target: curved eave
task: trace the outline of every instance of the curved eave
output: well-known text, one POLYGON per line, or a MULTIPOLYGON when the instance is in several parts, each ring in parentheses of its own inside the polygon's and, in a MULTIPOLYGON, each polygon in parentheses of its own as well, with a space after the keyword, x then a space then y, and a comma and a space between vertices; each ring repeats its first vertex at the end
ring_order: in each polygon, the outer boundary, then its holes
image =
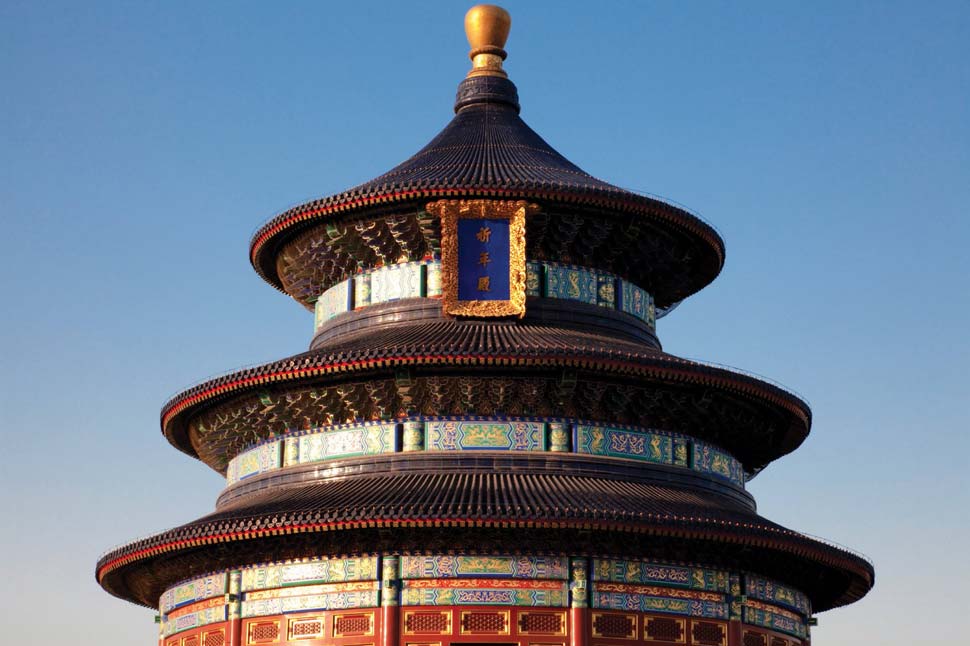
MULTIPOLYGON (((695 293, 714 280, 723 268, 726 246, 717 231, 694 215, 664 202, 617 189, 588 188, 584 189, 549 186, 473 186, 469 187, 425 185, 423 180, 415 186, 389 186, 365 192, 351 191, 307 203, 289 210, 272 219, 257 231, 250 242, 250 262, 258 274, 276 289, 285 293, 276 268, 276 255, 281 246, 297 233, 339 215, 364 212, 368 209, 390 204, 419 203, 432 199, 477 197, 485 198, 539 200, 564 204, 575 204, 600 208, 651 218, 659 225, 664 225, 691 235, 708 247, 713 259, 690 292, 695 293)), ((673 303, 660 303, 663 307, 673 303)))
POLYGON ((874 583, 874 567, 863 557, 772 523, 748 511, 719 507, 722 503, 693 492, 621 482, 608 483, 592 478, 498 474, 430 474, 416 476, 396 485, 393 476, 366 478, 272 492, 174 529, 116 549, 99 559, 95 578, 108 592, 136 603, 151 605, 160 586, 176 582, 152 580, 150 593, 143 591, 141 596, 132 592, 132 581, 143 576, 154 560, 175 558, 200 549, 216 549, 237 559, 247 542, 290 535, 374 529, 473 528, 604 531, 688 540, 728 546, 730 553, 758 550, 778 555, 818 571, 838 574, 838 583, 816 591, 812 603, 818 611, 851 603, 865 595, 874 583), (415 503, 409 492, 418 484, 423 496, 415 503))
MULTIPOLYGON (((338 358, 320 351, 311 352, 275 362, 229 374, 203 383, 178 395, 165 404, 161 412, 161 428, 168 441, 186 454, 200 458, 189 440, 186 430, 188 420, 206 407, 231 396, 247 393, 270 384, 275 386, 341 379, 410 367, 419 368, 433 366, 454 368, 487 367, 499 370, 558 369, 565 368, 594 371, 606 375, 709 387, 739 394, 761 405, 777 407, 785 411, 791 421, 782 443, 779 457, 797 448, 808 434, 811 423, 810 407, 797 396, 767 382, 728 369, 701 364, 662 353, 643 354, 618 358, 603 354, 585 354, 574 350, 554 352, 532 352, 479 353, 468 351, 441 351, 380 354, 368 351, 342 353, 338 358)), ((765 465, 746 465, 754 470, 765 465)))

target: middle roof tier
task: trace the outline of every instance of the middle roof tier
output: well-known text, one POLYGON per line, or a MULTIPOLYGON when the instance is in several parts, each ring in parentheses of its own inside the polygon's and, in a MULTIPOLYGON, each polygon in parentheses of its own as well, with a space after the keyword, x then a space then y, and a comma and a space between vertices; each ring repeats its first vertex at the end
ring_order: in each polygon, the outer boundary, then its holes
POLYGON ((809 433, 812 412, 801 398, 778 385, 734 370, 672 356, 647 343, 607 332, 576 329, 550 321, 518 320, 485 321, 432 318, 363 326, 334 336, 311 351, 211 379, 177 395, 162 407, 161 430, 173 445, 223 474, 230 460, 245 449, 267 438, 299 430, 357 421, 402 419, 413 416, 471 415, 594 420, 598 423, 632 425, 695 437, 723 448, 739 460, 749 474, 797 448, 809 433))

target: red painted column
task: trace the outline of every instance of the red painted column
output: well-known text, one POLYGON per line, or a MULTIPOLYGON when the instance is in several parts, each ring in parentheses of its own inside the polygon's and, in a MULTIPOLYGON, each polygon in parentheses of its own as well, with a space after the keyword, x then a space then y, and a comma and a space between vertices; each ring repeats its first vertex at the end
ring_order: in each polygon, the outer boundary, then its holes
POLYGON ((381 646, 398 646, 399 640, 400 606, 395 605, 384 605, 381 609, 382 626, 381 639, 381 646))
POLYGON ((237 570, 229 572, 229 590, 227 598, 227 616, 228 620, 227 633, 227 646, 242 646, 242 631, 241 608, 242 597, 241 586, 241 572, 237 570))
POLYGON ((589 606, 588 576, 589 566, 588 559, 579 557, 570 559, 570 601, 568 635, 570 646, 587 646, 590 629, 589 620, 589 606))
POLYGON ((398 646, 400 638, 400 601, 399 597, 400 583, 398 571, 399 567, 399 558, 395 556, 386 556, 381 558, 381 586, 380 591, 381 613, 381 635, 380 642, 381 646, 398 646))
POLYGON ((587 646, 589 629, 589 608, 583 608, 571 607, 569 610, 569 626, 568 630, 570 646, 587 646))

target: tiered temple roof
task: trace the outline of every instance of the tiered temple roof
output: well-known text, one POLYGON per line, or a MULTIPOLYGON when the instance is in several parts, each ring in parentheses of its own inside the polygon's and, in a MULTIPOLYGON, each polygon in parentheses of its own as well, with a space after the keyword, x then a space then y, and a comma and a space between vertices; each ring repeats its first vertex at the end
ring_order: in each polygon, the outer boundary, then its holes
POLYGON ((811 428, 811 410, 801 398, 783 387, 735 370, 676 357, 663 351, 652 318, 712 282, 724 263, 724 244, 714 229, 684 209, 613 186, 593 177, 555 151, 521 119, 517 89, 502 70, 504 35, 472 33, 474 69, 458 88, 454 118, 426 147, 392 170, 348 191, 299 206, 274 217, 254 235, 249 254, 259 275, 312 310, 330 289, 338 289, 335 310, 317 322, 310 351, 204 382, 173 397, 161 410, 161 430, 172 445, 230 478, 212 514, 104 554, 97 566, 97 579, 109 593, 150 607, 166 589, 190 577, 249 564, 319 555, 484 552, 582 553, 587 557, 651 558, 757 572, 802 589, 818 611, 856 601, 873 586, 874 570, 866 559, 842 548, 788 529, 759 516, 743 480, 801 445, 811 428), (441 199, 530 206, 522 244, 533 280, 522 316, 449 315, 431 277, 449 271, 442 261, 443 222, 432 204, 441 199), (464 420, 528 427, 534 438, 514 451, 445 449, 404 437, 411 430, 464 420), (380 441, 353 454, 328 454, 305 462, 287 453, 329 434, 368 433, 369 424, 382 424, 380 441), (370 274, 399 267, 408 289, 382 300, 370 295, 370 274), (625 441, 653 442, 658 455, 648 458, 601 448, 607 430, 625 441), (592 282, 592 297, 557 291, 556 272, 592 282), (600 433, 598 445, 580 443, 582 433, 600 433), (235 477, 242 459, 251 460, 246 479, 235 477), (721 466, 697 465, 702 456, 715 455, 721 466), (273 464, 260 464, 262 446, 273 464), (636 310, 623 300, 641 298, 636 310))

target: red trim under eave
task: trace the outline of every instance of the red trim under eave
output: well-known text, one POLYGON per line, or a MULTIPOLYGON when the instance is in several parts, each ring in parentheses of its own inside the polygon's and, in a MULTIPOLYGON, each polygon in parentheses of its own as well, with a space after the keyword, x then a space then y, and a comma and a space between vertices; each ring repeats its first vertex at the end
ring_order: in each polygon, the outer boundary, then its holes
MULTIPOLYGON (((387 201, 399 201, 414 197, 425 197, 479 194, 510 196, 524 196, 544 198, 566 198, 566 201, 586 201, 593 204, 604 203, 627 207, 632 207, 637 212, 644 206, 633 201, 606 197, 596 200, 582 199, 589 196, 562 191, 546 191, 515 189, 492 188, 436 189, 427 189, 414 189, 359 198, 315 208, 301 213, 295 213, 261 233, 251 245, 250 258, 251 264, 256 265, 255 259, 266 240, 292 224, 319 215, 387 201)), ((724 262, 723 241, 719 244, 700 228, 689 224, 684 228, 693 229, 709 242, 715 242, 720 266, 724 262)), ((680 210, 659 200, 653 200, 657 203, 672 209, 680 210)), ((699 221, 696 217, 684 211, 685 214, 699 221)), ((662 215, 666 219, 670 220, 670 216, 662 215)))
MULTIPOLYGON (((619 522, 613 523, 591 522, 587 520, 565 521, 540 521, 461 519, 413 518, 415 519, 350 521, 306 523, 279 528, 272 528, 216 534, 195 539, 182 539, 143 549, 107 562, 98 569, 97 576, 99 585, 110 571, 144 557, 184 547, 283 534, 390 526, 395 527, 455 526, 494 527, 545 527, 632 531, 636 533, 656 533, 672 536, 723 539, 733 543, 741 543, 736 535, 720 531, 681 530, 663 531, 651 531, 645 526, 619 522)), ((817 549, 798 549, 789 552, 798 555, 815 554, 819 560, 832 566, 850 569, 863 576, 868 581, 870 575, 852 566, 843 558, 841 564, 828 557, 817 549)), ((735 526, 741 528, 751 528, 799 538, 803 535, 787 530, 783 531, 751 524, 714 520, 714 524, 735 526)), ((748 541, 749 545, 769 547, 770 539, 748 541)), ((666 517, 665 520, 687 520, 686 518, 666 517)))
MULTIPOLYGON (((172 418, 197 402, 237 389, 241 386, 259 384, 285 379, 322 375, 351 369, 381 367, 385 365, 418 364, 443 360, 462 363, 473 362, 487 364, 510 362, 536 364, 552 362, 562 365, 587 364, 612 367, 637 373, 661 372, 666 376, 697 377, 697 372, 673 366, 648 368, 638 363, 613 359, 580 359, 551 355, 526 357, 507 355, 463 355, 427 354, 352 361, 343 361, 315 367, 281 370, 263 375, 244 378, 209 388, 186 398, 164 411, 161 424, 164 432, 172 418)), ((762 389, 760 393, 765 399, 785 408, 807 423, 807 416, 795 405, 762 389)), ((749 385, 725 378, 707 375, 717 381, 731 383, 750 394, 754 389, 749 385)))

